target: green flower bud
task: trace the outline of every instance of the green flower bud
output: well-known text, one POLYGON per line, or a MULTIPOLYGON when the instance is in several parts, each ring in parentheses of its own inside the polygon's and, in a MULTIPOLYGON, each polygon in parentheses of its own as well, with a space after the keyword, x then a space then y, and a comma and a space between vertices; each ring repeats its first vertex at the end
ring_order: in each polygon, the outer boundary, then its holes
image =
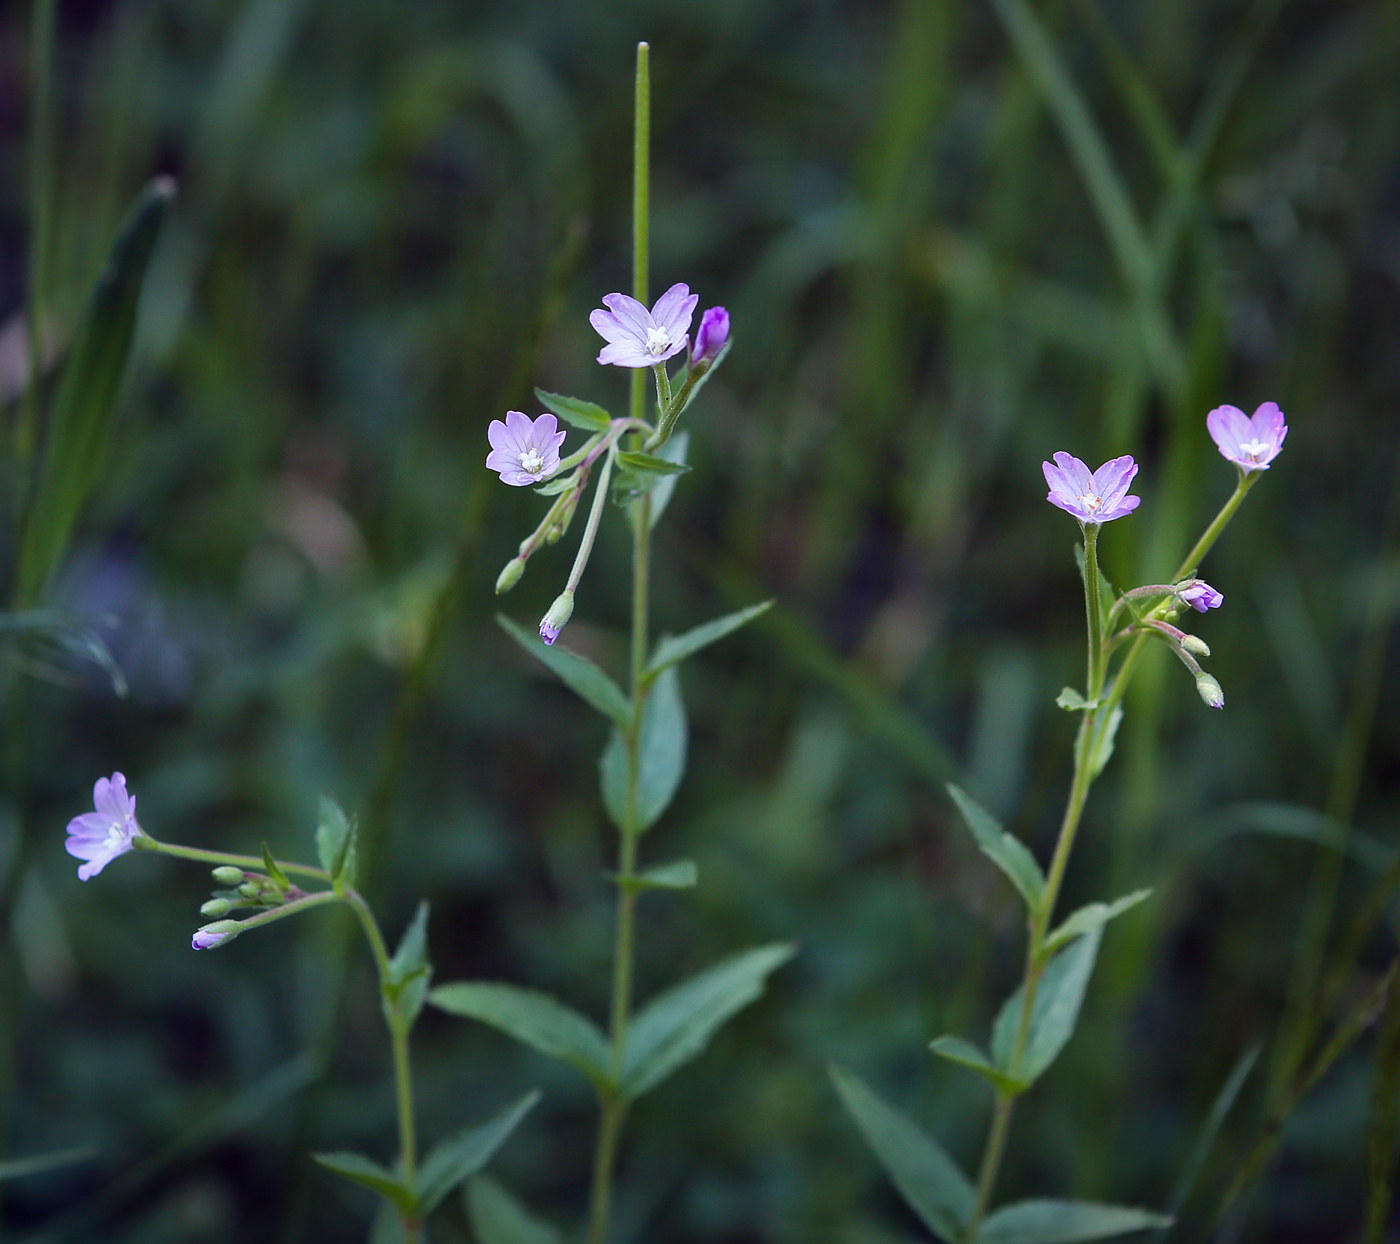
POLYGON ((1211 650, 1205 641, 1194 635, 1187 634, 1182 637, 1181 644, 1186 651, 1196 656, 1204 658, 1211 656, 1211 650))
POLYGON ((523 558, 517 556, 507 563, 500 573, 496 582, 495 591, 497 595, 503 594, 515 586, 523 575, 526 563, 523 558))
POLYGON ((245 898, 254 899, 258 899, 261 895, 261 889, 254 881, 247 881, 238 887, 238 893, 245 898))
POLYGON ((539 632, 546 645, 552 645, 572 615, 574 604, 574 592, 566 590, 557 597, 540 623, 539 632))
POLYGON ((216 918, 226 915, 231 909, 232 905, 227 899, 215 898, 204 903, 200 909, 202 915, 209 918, 216 918))
POLYGON ((224 886, 236 886, 244 881, 245 874, 243 869, 232 866, 220 866, 213 869, 212 874, 215 881, 224 886))
POLYGON ((1196 687, 1203 701, 1207 706, 1219 709, 1224 707, 1224 695, 1220 683, 1212 676, 1204 672, 1196 677, 1196 687))

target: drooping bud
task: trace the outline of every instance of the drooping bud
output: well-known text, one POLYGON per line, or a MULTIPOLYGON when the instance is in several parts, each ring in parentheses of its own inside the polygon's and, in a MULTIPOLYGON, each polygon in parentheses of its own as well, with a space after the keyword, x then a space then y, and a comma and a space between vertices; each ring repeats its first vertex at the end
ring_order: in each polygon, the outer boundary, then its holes
POLYGON ((201 914, 209 918, 216 918, 224 916, 231 910, 232 905, 227 899, 214 898, 204 903, 200 909, 201 914))
POLYGON ((1220 607, 1223 602, 1223 594, 1218 591, 1202 580, 1196 579, 1184 585, 1178 585, 1177 596, 1185 603, 1198 612, 1203 613, 1210 609, 1220 607))
POLYGON ((244 881, 245 874, 243 869, 232 866, 219 866, 212 870, 212 874, 215 881, 224 886, 236 886, 244 881))
POLYGON ((1211 656, 1211 650, 1204 640, 1195 635, 1183 634, 1180 642, 1183 648, 1188 652, 1196 656, 1205 658, 1211 656))
POLYGON ((574 592, 567 590, 557 597, 540 623, 539 632, 542 639, 547 645, 552 645, 557 639, 559 634, 571 617, 574 605, 574 592))
POLYGON ((1196 677, 1196 687, 1204 703, 1209 707, 1219 709, 1224 707, 1224 694, 1220 684, 1212 675, 1203 672, 1196 677))
POLYGON ((221 920, 198 929, 192 937, 192 949, 201 950, 216 948, 225 944, 237 937, 242 930, 242 924, 236 920, 221 920))
POLYGON ((696 333, 691 358, 692 368, 713 362, 727 341, 730 328, 730 319, 727 310, 720 305, 709 309, 704 313, 696 333))
POLYGON ((495 591, 497 595, 506 593, 518 583, 524 572, 526 563, 524 559, 517 556, 507 563, 500 573, 496 582, 495 591))

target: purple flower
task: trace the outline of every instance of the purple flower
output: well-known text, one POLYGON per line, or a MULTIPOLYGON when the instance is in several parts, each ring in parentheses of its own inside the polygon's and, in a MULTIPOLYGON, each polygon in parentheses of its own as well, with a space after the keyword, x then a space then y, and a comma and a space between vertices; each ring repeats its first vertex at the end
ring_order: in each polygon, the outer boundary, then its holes
POLYGON ((494 420, 489 424, 488 437, 492 450, 485 462, 487 468, 499 472, 502 481, 513 486, 524 486, 536 483, 556 471, 560 463, 559 451, 568 432, 558 430, 557 418, 552 414, 543 414, 533 421, 521 411, 508 411, 505 422, 494 420))
POLYGON ((1204 613, 1211 609, 1220 607, 1223 602, 1223 595, 1202 580, 1191 580, 1189 585, 1176 591, 1177 596, 1197 612, 1204 613))
POLYGON ((729 335, 730 321, 728 311, 723 306, 715 306, 703 313, 699 327, 696 333, 691 358, 691 367, 713 362, 723 347, 729 335))
POLYGON ((661 295, 650 311, 635 299, 619 293, 607 294, 602 301, 608 310, 596 309, 590 313, 590 323, 607 342, 596 359, 600 364, 634 368, 654 367, 685 349, 689 342, 688 331, 699 296, 691 294, 687 285, 678 282, 661 295))
POLYGON ((1064 451, 1053 454, 1054 464, 1043 462, 1044 475, 1050 490, 1047 500, 1074 516, 1083 524, 1101 524, 1131 513, 1140 503, 1140 497, 1125 495, 1139 468, 1130 455, 1111 460, 1092 473, 1084 462, 1064 451))
POLYGON ((205 950, 219 947, 234 939, 242 930, 242 924, 236 920, 221 920, 202 927, 196 931, 192 938, 192 948, 196 950, 205 950))
POLYGON ((1288 430, 1283 412, 1276 403, 1266 402, 1259 406, 1252 417, 1246 416, 1242 410, 1230 405, 1219 406, 1207 414, 1208 430, 1223 456, 1247 473, 1266 469, 1280 451, 1288 430))
POLYGON ((100 873, 111 860, 131 850, 135 839, 143 834, 135 818, 135 798, 127 792, 124 776, 117 771, 111 778, 99 778, 93 787, 95 811, 75 817, 68 823, 66 849, 73 857, 87 861, 78 868, 78 876, 83 882, 100 873))

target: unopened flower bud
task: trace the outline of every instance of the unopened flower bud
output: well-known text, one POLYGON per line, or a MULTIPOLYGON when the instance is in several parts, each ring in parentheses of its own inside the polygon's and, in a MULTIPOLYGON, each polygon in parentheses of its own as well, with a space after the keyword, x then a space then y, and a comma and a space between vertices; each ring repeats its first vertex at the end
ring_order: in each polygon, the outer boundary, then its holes
POLYGON ((1218 681, 1212 676, 1207 673, 1202 673, 1196 677, 1196 687, 1204 703, 1209 707, 1218 709, 1223 708, 1224 700, 1223 691, 1218 681))
POLYGON ((221 920, 198 929, 192 938, 192 948, 196 950, 212 949, 221 946, 234 939, 242 930, 242 924, 236 920, 221 920))
POLYGON ((547 645, 552 645, 557 639, 559 634, 571 617, 574 605, 574 592, 567 590, 557 597, 540 623, 539 632, 542 639, 547 645))
POLYGON ((727 340, 730 327, 729 314, 725 308, 717 306, 709 309, 703 314, 695 339, 692 351, 691 362, 692 367, 711 363, 717 357, 727 340))
POLYGON ((1202 580, 1197 579, 1178 587, 1177 596, 1185 603, 1198 612, 1203 613, 1210 609, 1220 607, 1223 602, 1223 595, 1202 580))
POLYGON ((1207 657, 1211 656, 1211 650, 1204 640, 1195 635, 1183 634, 1181 641, 1182 647, 1188 652, 1199 657, 1207 657))
POLYGON ((204 903, 200 909, 201 914, 209 918, 215 918, 225 916, 231 909, 232 905, 227 899, 214 898, 204 903))
POLYGON ((525 562, 523 558, 517 556, 507 563, 500 573, 496 582, 495 591, 497 595, 506 593, 517 584, 522 576, 525 568, 525 562))
POLYGON ((219 866, 212 870, 212 874, 215 881, 224 886, 236 886, 244 881, 245 874, 243 869, 232 866, 219 866))
POLYGON ((245 898, 256 899, 260 897, 261 893, 261 889, 255 882, 250 880, 245 882, 238 887, 238 893, 245 898))

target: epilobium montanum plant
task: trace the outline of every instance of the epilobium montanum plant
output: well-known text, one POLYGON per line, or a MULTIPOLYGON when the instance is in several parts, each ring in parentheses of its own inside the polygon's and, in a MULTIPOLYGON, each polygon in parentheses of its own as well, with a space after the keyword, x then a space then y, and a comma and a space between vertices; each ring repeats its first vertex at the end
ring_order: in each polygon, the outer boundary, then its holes
POLYGON ((532 420, 519 411, 491 424, 489 466, 509 485, 539 484, 538 493, 554 498, 542 521, 501 573, 495 590, 501 594, 517 584, 531 555, 565 535, 590 483, 594 486, 583 535, 564 589, 538 624, 539 638, 502 616, 502 627, 613 725, 600 765, 602 803, 619 834, 612 984, 608 1031, 549 995, 503 983, 463 982, 437 987, 429 1000, 446 1011, 489 1024, 540 1052, 572 1065, 592 1082, 600 1106, 588 1221, 590 1244, 603 1244, 608 1236, 612 1182, 621 1129, 631 1104, 699 1054, 717 1028, 761 993, 768 975, 794 953, 788 944, 765 945, 740 953, 662 993, 633 1015, 632 980, 637 899, 644 891, 684 891, 698 881, 693 861, 681 860, 640 868, 639 840, 668 807, 684 772, 687 726, 678 670, 681 661, 752 620, 769 606, 761 603, 649 645, 651 535, 685 470, 686 436, 675 425, 729 348, 729 316, 721 306, 705 311, 693 339, 689 336, 698 299, 684 283, 673 284, 648 308, 649 52, 638 45, 634 150, 633 293, 609 293, 589 321, 605 341, 597 362, 632 370, 629 414, 617 418, 595 403, 536 390, 550 412, 532 420), (633 558, 630 675, 626 691, 598 666, 556 642, 568 623, 609 497, 620 507, 632 533, 633 558), (555 416, 587 434, 583 444, 563 458, 555 416), (645 371, 654 376, 655 416, 646 419, 645 371), (684 365, 671 375, 667 363, 679 357, 684 365))
POLYGON ((382 1200, 373 1239, 391 1239, 397 1227, 405 1244, 421 1242, 426 1220, 450 1192, 482 1168, 533 1105, 538 1094, 528 1093, 485 1123, 450 1135, 418 1161, 409 1038, 424 1003, 433 970, 427 954, 427 903, 421 904, 392 957, 370 907, 356 889, 356 828, 335 802, 323 796, 315 838, 320 867, 274 859, 265 845, 260 858, 164 843, 146 833, 136 819, 136 797, 128 792, 124 776, 119 772, 94 784, 94 811, 73 818, 68 825, 67 852, 83 862, 77 874, 84 882, 96 876, 117 857, 132 851, 149 851, 213 865, 213 878, 218 887, 200 912, 212 921, 194 931, 192 949, 208 950, 224 946, 245 932, 317 907, 340 903, 352 909, 373 955, 392 1054, 400 1154, 393 1168, 354 1152, 332 1152, 313 1155, 322 1166, 377 1193, 382 1200), (290 878, 305 879, 315 887, 306 889, 290 878))
POLYGON ((1206 424, 1222 455, 1238 468, 1236 490, 1187 555, 1171 583, 1149 584, 1116 594, 1098 569, 1098 541, 1103 525, 1135 513, 1140 499, 1128 492, 1139 467, 1126 455, 1092 470, 1081 460, 1061 451, 1043 465, 1049 502, 1077 519, 1084 542, 1076 551, 1084 584, 1087 631, 1086 690, 1063 689, 1056 703, 1080 716, 1069 796, 1048 873, 1029 850, 961 789, 950 785, 950 793, 981 850, 1005 873, 1025 904, 1028 936, 1023 980, 998 1012, 987 1051, 958 1036, 945 1035, 931 1042, 932 1052, 985 1078, 994 1093, 992 1117, 977 1181, 970 1180, 938 1143, 874 1094, 856 1075, 834 1066, 833 1079, 852 1117, 906 1200, 934 1235, 950 1244, 1053 1244, 1109 1238, 1171 1223, 1171 1218, 1138 1208, 1038 1198, 991 1209, 1016 1102, 1052 1064, 1073 1033, 1106 923, 1148 897, 1148 890, 1082 907, 1052 928, 1055 909, 1090 788, 1111 757, 1123 712, 1122 701, 1148 642, 1164 643, 1188 670, 1205 705, 1219 709, 1225 704, 1221 684, 1198 663, 1211 652, 1205 642, 1174 624, 1187 607, 1202 614, 1223 604, 1223 596, 1195 573, 1257 479, 1277 455, 1288 431, 1278 405, 1266 403, 1251 417, 1228 405, 1209 413, 1206 424), (1109 671, 1116 652, 1127 647, 1115 670, 1109 671))

